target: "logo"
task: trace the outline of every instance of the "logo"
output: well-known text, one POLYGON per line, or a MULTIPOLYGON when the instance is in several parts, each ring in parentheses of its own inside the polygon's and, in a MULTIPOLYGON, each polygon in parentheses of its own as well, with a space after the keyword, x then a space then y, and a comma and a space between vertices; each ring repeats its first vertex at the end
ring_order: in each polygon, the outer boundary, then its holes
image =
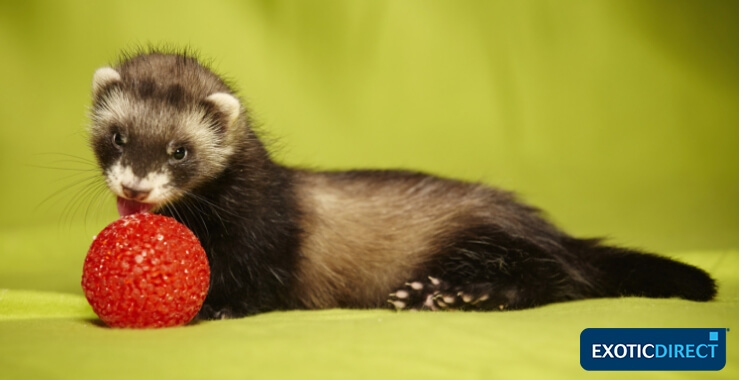
POLYGON ((726 328, 590 328, 582 331, 580 338, 580 364, 587 371, 611 371, 616 370, 629 371, 652 370, 688 370, 717 371, 722 369, 726 362, 726 328))

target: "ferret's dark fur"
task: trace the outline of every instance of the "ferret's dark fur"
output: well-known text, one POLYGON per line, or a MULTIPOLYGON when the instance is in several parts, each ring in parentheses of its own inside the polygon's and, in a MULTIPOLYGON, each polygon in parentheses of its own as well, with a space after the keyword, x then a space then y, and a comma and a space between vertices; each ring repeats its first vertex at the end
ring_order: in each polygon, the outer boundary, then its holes
POLYGON ((717 291, 713 280, 700 269, 656 255, 601 244, 598 240, 572 238, 542 218, 536 209, 518 201, 511 193, 480 184, 457 181, 409 171, 369 170, 326 172, 289 168, 274 162, 251 127, 247 114, 230 86, 189 54, 150 51, 125 58, 112 68, 99 69, 94 77, 91 144, 110 188, 121 198, 147 202, 156 212, 173 217, 188 226, 199 238, 209 257, 212 284, 199 316, 206 319, 244 316, 274 310, 336 308, 362 308, 494 310, 523 309, 556 302, 589 298, 630 296, 677 297, 699 301, 711 300, 717 291))

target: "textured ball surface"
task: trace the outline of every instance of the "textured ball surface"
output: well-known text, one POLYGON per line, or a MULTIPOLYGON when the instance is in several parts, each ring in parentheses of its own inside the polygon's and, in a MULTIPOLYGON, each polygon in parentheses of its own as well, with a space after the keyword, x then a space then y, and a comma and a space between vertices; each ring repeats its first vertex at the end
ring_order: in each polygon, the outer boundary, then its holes
POLYGON ((186 324, 198 313, 208 292, 210 272, 206 254, 195 235, 185 226, 169 217, 147 213, 138 213, 121 218, 109 225, 96 236, 85 259, 82 278, 82 287, 88 301, 101 320, 111 327, 146 328, 175 326, 186 324))

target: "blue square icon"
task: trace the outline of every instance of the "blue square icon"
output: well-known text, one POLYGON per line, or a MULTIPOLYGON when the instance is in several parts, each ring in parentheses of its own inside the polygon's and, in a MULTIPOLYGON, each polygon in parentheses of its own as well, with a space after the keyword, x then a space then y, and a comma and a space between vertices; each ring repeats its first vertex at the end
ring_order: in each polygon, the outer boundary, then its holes
POLYGON ((718 332, 709 332, 709 341, 718 341, 718 332))

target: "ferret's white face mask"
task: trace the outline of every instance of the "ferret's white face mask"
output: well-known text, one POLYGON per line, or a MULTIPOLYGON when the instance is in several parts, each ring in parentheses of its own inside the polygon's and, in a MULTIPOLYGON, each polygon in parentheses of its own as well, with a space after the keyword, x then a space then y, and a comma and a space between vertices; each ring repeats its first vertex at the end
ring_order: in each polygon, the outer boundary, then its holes
POLYGON ((151 172, 145 177, 141 178, 135 175, 131 167, 124 166, 119 162, 108 169, 106 175, 106 182, 111 191, 117 196, 117 208, 120 216, 124 216, 140 212, 148 211, 166 202, 170 197, 174 193, 170 185, 170 176, 168 171, 151 172))

